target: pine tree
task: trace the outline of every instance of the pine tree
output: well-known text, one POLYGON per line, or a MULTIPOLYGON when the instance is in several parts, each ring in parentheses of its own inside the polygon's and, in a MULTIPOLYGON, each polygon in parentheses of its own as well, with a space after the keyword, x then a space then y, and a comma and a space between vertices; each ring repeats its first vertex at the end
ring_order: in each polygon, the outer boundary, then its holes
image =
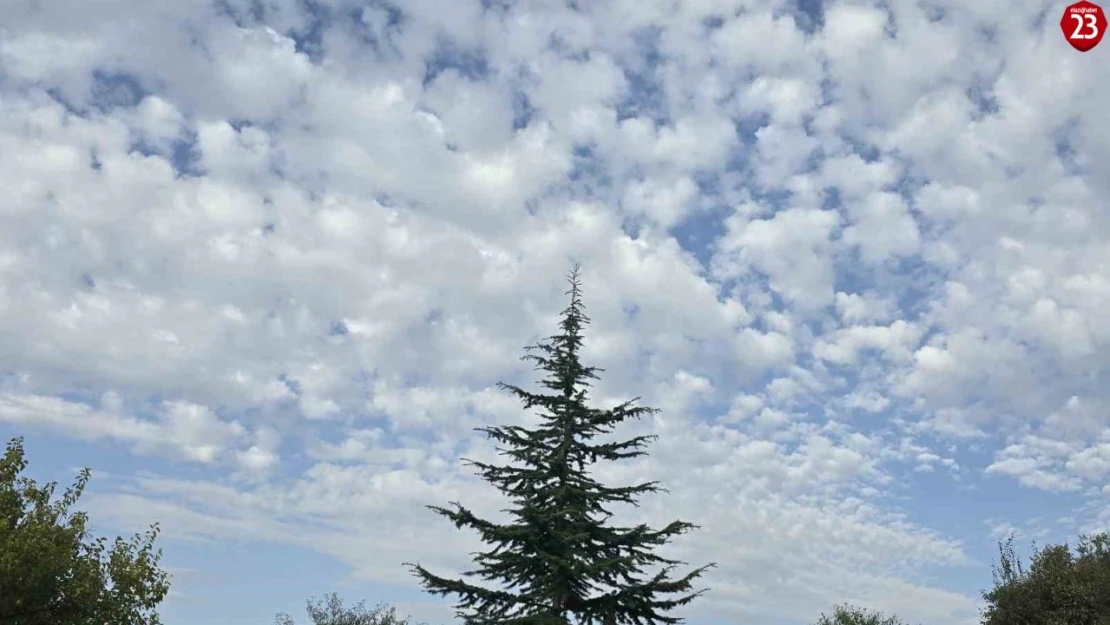
POLYGON ((671 575, 682 562, 657 555, 654 549, 697 526, 677 520, 657 531, 644 524, 628 527, 606 525, 612 514, 607 505, 625 503, 636 505, 639 495, 666 491, 656 481, 621 487, 608 487, 592 478, 586 468, 600 460, 614 461, 646 455, 644 449, 656 436, 637 436, 621 442, 590 442, 622 422, 655 413, 657 409, 635 406, 637 398, 603 411, 587 407, 587 391, 600 368, 583 366, 579 359, 586 317, 581 298, 578 266, 568 275, 570 304, 562 313, 561 332, 526 348, 524 359, 546 374, 539 383, 547 392, 534 393, 501 382, 498 386, 520 398, 525 410, 539 408, 540 424, 532 430, 518 426, 477 428, 498 443, 498 452, 511 460, 506 466, 463 460, 511 500, 510 522, 501 525, 478 517, 458 502, 451 502, 452 509, 428 506, 458 526, 474 529, 491 549, 473 555, 477 568, 464 573, 462 579, 447 579, 433 574, 416 563, 408 565, 428 592, 438 595, 458 595, 457 614, 468 625, 566 625, 574 620, 582 625, 670 624, 683 622, 665 612, 688 603, 705 591, 691 592, 692 582, 714 564, 698 568, 677 579, 671 575), (469 578, 498 583, 495 589, 474 583, 469 578))

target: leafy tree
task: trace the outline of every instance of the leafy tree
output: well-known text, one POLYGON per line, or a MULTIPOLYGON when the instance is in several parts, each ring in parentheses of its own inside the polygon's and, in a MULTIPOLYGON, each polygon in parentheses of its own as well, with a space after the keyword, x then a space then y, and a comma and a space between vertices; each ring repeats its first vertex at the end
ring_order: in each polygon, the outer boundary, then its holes
POLYGON ((110 547, 104 538, 90 538, 86 512, 70 512, 83 492, 90 474, 88 469, 81 471, 74 485, 53 502, 56 482, 39 486, 31 479, 19 476, 26 469, 22 437, 10 440, 0 464, 0 625, 155 625, 160 623, 155 608, 167 594, 169 586, 168 575, 159 568, 160 553, 152 546, 159 530, 156 524, 146 533, 127 540, 117 537, 110 547))
POLYGON ((894 616, 888 617, 879 612, 845 604, 836 606, 831 616, 822 614, 815 625, 903 625, 903 621, 894 616))
MULTIPOLYGON (((396 608, 382 604, 369 609, 365 605, 365 601, 346 608, 337 593, 331 593, 318 600, 314 599, 308 599, 306 611, 313 625, 410 625, 410 618, 401 618, 396 615, 396 608)), ((295 625, 294 621, 290 615, 280 612, 275 619, 275 625, 295 625)))
POLYGON ((1013 547, 1013 537, 999 543, 1000 561, 993 569, 994 587, 982 594, 987 604, 982 617, 982 625, 1110 625, 1110 534, 1101 533, 1091 536, 1081 536, 1074 554, 1066 543, 1034 550, 1028 570, 1024 569, 1013 547))
POLYGON ((581 365, 582 329, 588 322, 582 303, 578 266, 568 275, 570 304, 562 313, 561 332, 527 348, 524 358, 546 374, 539 383, 547 392, 534 393, 506 383, 498 385, 521 400, 525 410, 539 408, 542 423, 533 429, 516 426, 478 428, 499 444, 498 451, 511 460, 505 466, 465 460, 512 501, 511 521, 502 525, 478 517, 456 501, 452 509, 428 506, 459 526, 477 530, 483 542, 494 547, 473 557, 478 567, 457 580, 438 576, 417 564, 408 564, 428 592, 439 595, 458 594, 457 613, 467 625, 565 625, 573 615, 581 624, 670 624, 682 621, 664 613, 688 603, 705 591, 691 592, 692 582, 713 564, 694 569, 680 578, 670 577, 681 562, 656 555, 654 549, 697 526, 677 520, 658 530, 643 524, 627 527, 606 524, 612 515, 606 506, 617 503, 635 504, 639 495, 664 491, 656 481, 612 488, 592 478, 585 467, 602 460, 612 461, 646 455, 643 449, 655 436, 639 436, 619 442, 594 442, 595 437, 611 432, 621 422, 656 412, 653 408, 635 406, 636 399, 602 410, 587 406, 587 390, 599 369, 581 365), (500 588, 492 588, 467 581, 475 576, 486 582, 500 582, 500 588), (653 574, 645 571, 648 567, 659 568, 653 574))

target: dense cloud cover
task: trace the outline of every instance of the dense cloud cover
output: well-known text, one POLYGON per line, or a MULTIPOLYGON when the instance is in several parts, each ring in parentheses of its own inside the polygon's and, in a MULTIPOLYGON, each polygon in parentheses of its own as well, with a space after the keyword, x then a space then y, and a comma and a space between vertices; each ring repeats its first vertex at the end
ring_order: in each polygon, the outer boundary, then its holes
MULTIPOLYGON (((935 625, 974 622, 994 538, 1008 532, 1061 539, 1110 524, 1110 369, 1110 68, 1107 44, 1081 55, 1061 38, 1056 7, 1033 1, 605 0, 590 2, 239 0, 167 2, 10 0, 0 3, 0 434, 27 434, 33 469, 36 440, 51 441, 53 472, 79 463, 110 467, 89 501, 100 522, 127 530, 160 520, 170 541, 165 562, 181 569, 166 609, 173 623, 256 622, 291 604, 277 592, 243 595, 233 619, 203 580, 219 567, 191 551, 243 544, 242 561, 294 546, 335 557, 353 576, 353 592, 429 619, 446 618, 446 603, 419 596, 401 561, 461 570, 474 543, 422 507, 456 498, 495 514, 502 501, 457 460, 494 453, 470 428, 530 419, 494 382, 530 380, 519 348, 554 328, 570 263, 582 262, 589 326, 587 362, 607 369, 593 397, 604 404, 639 395, 664 413, 623 431, 661 434, 649 459, 599 470, 610 480, 661 478, 672 491, 629 513, 660 522, 679 516, 704 527, 675 544, 673 552, 695 564, 715 559, 710 594, 683 613, 702 622, 800 623, 841 601, 855 601, 935 625)), ((312 579, 311 558, 301 554, 296 576, 312 579)), ((249 583, 266 587, 272 568, 255 570, 249 583)))

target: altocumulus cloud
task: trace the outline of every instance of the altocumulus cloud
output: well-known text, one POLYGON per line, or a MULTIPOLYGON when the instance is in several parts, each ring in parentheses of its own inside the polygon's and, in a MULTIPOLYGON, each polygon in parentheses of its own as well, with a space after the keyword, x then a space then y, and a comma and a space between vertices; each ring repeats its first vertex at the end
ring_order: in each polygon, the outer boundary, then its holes
POLYGON ((854 601, 936 625, 974 622, 994 538, 1007 533, 1061 539, 1110 524, 1110 416, 1110 129, 1104 124, 1110 74, 1101 49, 1079 55, 1066 44, 1044 2, 628 0, 581 2, 239 0, 141 3, 8 0, 0 5, 0 431, 42 442, 56 473, 80 462, 109 469, 89 500, 98 522, 127 530, 162 521, 169 563, 182 569, 165 611, 173 623, 263 622, 333 576, 361 597, 391 600, 424 619, 447 620, 449 607, 416 593, 402 560, 459 570, 474 537, 454 534, 421 506, 458 498, 494 515, 502 502, 457 461, 495 453, 470 428, 531 419, 493 385, 531 376, 516 359, 521 346, 549 330, 564 301, 559 277, 573 259, 583 263, 590 328, 587 358, 608 371, 594 394, 599 402, 639 395, 665 412, 628 428, 662 435, 649 459, 601 470, 609 480, 660 478, 673 491, 627 513, 658 522, 680 515, 704 527, 672 546, 688 562, 717 561, 706 598, 683 613, 702 622, 802 623, 839 601, 854 601), (206 580, 228 567, 244 574, 233 609, 206 580), (274 572, 289 566, 300 585, 274 572))

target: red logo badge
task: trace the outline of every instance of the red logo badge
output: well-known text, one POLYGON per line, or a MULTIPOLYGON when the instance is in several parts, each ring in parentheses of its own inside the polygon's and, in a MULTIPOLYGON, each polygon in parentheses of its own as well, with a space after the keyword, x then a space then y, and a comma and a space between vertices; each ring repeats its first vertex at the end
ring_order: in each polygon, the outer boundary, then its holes
POLYGON ((1060 25, 1067 42, 1077 50, 1084 52, 1091 50, 1100 42, 1107 27, 1107 19, 1105 13, 1101 7, 1086 0, 1082 0, 1067 7, 1061 19, 1060 25))

